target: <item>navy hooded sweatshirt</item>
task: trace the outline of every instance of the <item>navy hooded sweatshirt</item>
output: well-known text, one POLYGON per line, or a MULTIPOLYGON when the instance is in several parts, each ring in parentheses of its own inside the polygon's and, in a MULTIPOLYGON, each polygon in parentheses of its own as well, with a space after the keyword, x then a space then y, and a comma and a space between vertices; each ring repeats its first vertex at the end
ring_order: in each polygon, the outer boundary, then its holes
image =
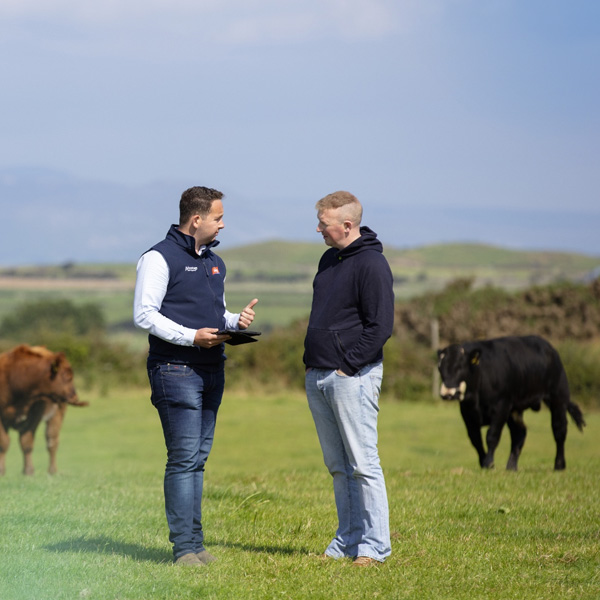
MULTIPOLYGON (((160 309, 161 314, 184 327, 196 329, 209 327, 222 329, 225 325, 224 284, 226 273, 225 263, 221 258, 212 252, 211 248, 218 245, 218 241, 211 242, 199 256, 195 251, 195 238, 180 231, 177 225, 172 225, 165 239, 151 248, 161 253, 169 268, 169 279, 165 296, 160 309)), ((149 334, 150 347, 148 360, 149 364, 164 362, 198 365, 219 365, 224 361, 223 344, 208 349, 195 346, 183 346, 171 343, 149 334)))
POLYGON ((307 367, 326 369, 339 369, 348 375, 353 375, 366 365, 379 362, 383 359, 383 345, 392 334, 394 311, 393 277, 388 263, 383 254, 383 248, 375 233, 367 227, 360 227, 361 237, 342 250, 331 248, 322 255, 313 284, 313 300, 305 343, 304 362, 307 367))

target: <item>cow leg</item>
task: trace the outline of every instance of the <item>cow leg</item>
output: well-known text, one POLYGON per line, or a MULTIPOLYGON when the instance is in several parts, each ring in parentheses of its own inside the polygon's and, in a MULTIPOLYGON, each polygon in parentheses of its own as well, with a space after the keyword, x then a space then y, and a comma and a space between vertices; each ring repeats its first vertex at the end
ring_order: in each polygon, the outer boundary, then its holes
POLYGON ((26 423, 23 424, 23 428, 19 430, 20 432, 20 443, 24 458, 24 464, 23 473, 26 475, 33 475, 34 469, 32 458, 32 454, 34 446, 34 440, 35 432, 42 418, 45 408, 45 402, 37 402, 30 407, 26 423))
POLYGON ((486 441, 488 449, 481 466, 488 469, 493 469, 495 466, 494 459, 495 451, 500 439, 501 428, 499 432, 492 430, 492 426, 490 424, 486 437, 486 441))
POLYGON ((10 439, 5 426, 3 422, 0 421, 0 475, 4 475, 6 469, 5 465, 6 453, 8 451, 10 444, 10 439))
POLYGON ((46 425, 46 437, 47 449, 49 453, 49 466, 48 473, 53 474, 57 473, 56 456, 59 444, 59 438, 66 408, 66 404, 61 404, 57 406, 57 410, 47 422, 46 425))
POLYGON ((32 460, 32 455, 34 444, 34 431, 28 429, 24 431, 20 432, 20 443, 24 459, 24 463, 23 474, 28 475, 33 475, 34 471, 34 468, 32 460))
POLYGON ((487 453, 484 459, 484 463, 482 466, 486 468, 494 468, 494 457, 495 451, 500 441, 503 427, 507 423, 509 415, 509 406, 504 407, 499 407, 496 414, 492 415, 491 421, 486 435, 487 453))
POLYGON ((564 470, 566 467, 566 463, 564 450, 567 433, 567 425, 568 427, 565 404, 555 402, 550 404, 552 429, 556 445, 556 454, 554 468, 556 470, 564 470))
POLYGON ((467 432, 470 440, 477 452, 480 466, 484 468, 484 461, 486 454, 481 433, 481 419, 478 411, 465 402, 462 402, 460 406, 462 417, 467 429, 467 432))
POLYGON ((514 411, 508 418, 507 423, 511 436, 511 450, 506 469, 516 471, 519 457, 526 439, 527 429, 523 420, 522 412, 514 411))
POLYGON ((568 422, 567 421, 567 408, 570 403, 570 394, 566 374, 563 369, 561 373, 556 387, 545 400, 551 412, 551 419, 552 429, 556 445, 556 454, 554 468, 556 470, 565 470, 566 464, 564 449, 567 433, 568 422))

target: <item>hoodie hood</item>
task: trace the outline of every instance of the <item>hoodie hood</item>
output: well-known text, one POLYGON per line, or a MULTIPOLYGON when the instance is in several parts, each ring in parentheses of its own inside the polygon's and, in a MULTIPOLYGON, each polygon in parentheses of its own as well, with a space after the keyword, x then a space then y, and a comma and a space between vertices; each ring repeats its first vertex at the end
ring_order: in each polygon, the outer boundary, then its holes
POLYGON ((360 226, 360 232, 361 236, 345 248, 336 252, 340 260, 341 259, 358 254, 366 250, 374 250, 383 254, 383 245, 378 239, 376 233, 368 227, 364 226, 360 226))

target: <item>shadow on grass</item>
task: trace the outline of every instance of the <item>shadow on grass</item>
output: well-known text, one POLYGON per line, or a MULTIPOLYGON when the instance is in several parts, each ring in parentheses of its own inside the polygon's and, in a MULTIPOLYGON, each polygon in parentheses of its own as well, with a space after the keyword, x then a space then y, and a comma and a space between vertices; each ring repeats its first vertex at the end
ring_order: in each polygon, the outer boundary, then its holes
POLYGON ((170 563, 172 559, 171 554, 166 552, 162 549, 145 547, 137 544, 131 544, 117 541, 103 536, 90 538, 82 537, 44 546, 44 549, 53 552, 62 553, 70 553, 87 552, 111 555, 121 555, 133 558, 134 560, 158 563, 170 563))
MULTIPOLYGON (((141 545, 121 542, 101 536, 90 538, 82 537, 44 546, 45 550, 58 553, 74 553, 85 552, 110 555, 119 555, 126 556, 138 561, 144 561, 163 564, 172 562, 172 555, 158 548, 148 548, 141 545)), ((233 542, 215 540, 210 545, 250 552, 270 554, 297 555, 307 555, 312 554, 308 549, 245 544, 233 542)))
POLYGON ((299 548, 265 545, 254 545, 235 542, 223 541, 214 540, 214 543, 209 545, 219 546, 224 548, 235 549, 247 552, 287 555, 307 555, 312 554, 315 552, 304 548, 299 548))

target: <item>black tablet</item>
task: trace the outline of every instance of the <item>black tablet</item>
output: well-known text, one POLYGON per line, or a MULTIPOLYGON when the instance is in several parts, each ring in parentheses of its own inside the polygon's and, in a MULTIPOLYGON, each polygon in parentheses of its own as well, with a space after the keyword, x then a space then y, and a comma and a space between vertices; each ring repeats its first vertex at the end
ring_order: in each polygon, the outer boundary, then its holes
POLYGON ((217 335, 228 335, 232 337, 224 343, 232 345, 237 345, 247 343, 257 342, 256 336, 261 335, 261 332, 257 331, 246 330, 228 329, 222 329, 217 332, 217 335))

